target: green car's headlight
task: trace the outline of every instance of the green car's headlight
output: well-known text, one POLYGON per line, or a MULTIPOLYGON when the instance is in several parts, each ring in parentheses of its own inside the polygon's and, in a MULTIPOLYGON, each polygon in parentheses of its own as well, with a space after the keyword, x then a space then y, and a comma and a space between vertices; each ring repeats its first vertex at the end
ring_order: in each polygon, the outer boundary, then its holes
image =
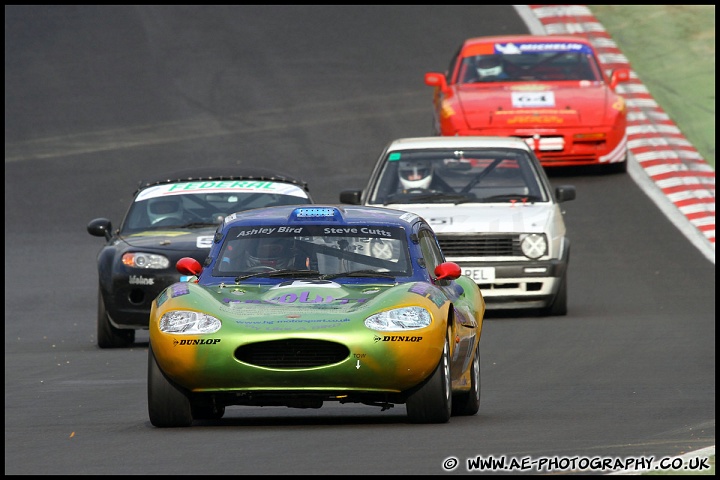
POLYGON ((431 315, 425 308, 414 306, 416 307, 407 307, 390 310, 378 313, 366 318, 365 322, 365 326, 373 330, 380 331, 398 331, 413 330, 428 327, 431 323, 431 315))
POLYGON ((212 316, 202 313, 191 311, 178 310, 176 311, 170 311, 164 314, 161 319, 159 324, 159 328, 163 333, 184 334, 210 334, 218 331, 222 325, 220 320, 212 316))

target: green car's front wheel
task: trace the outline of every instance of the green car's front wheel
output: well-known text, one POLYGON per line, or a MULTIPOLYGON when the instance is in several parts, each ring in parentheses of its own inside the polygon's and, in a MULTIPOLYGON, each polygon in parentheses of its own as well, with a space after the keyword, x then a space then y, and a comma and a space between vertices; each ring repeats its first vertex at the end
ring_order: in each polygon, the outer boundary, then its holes
POLYGON ((441 358, 433 374, 422 386, 407 399, 406 407, 409 420, 414 423, 445 423, 449 421, 452 409, 451 381, 450 370, 449 345, 448 338, 446 337, 441 358))
POLYGON ((153 349, 149 346, 148 353, 148 410, 151 423, 157 427, 186 427, 191 426, 193 419, 191 404, 187 396, 170 382, 161 371, 154 356, 153 349))

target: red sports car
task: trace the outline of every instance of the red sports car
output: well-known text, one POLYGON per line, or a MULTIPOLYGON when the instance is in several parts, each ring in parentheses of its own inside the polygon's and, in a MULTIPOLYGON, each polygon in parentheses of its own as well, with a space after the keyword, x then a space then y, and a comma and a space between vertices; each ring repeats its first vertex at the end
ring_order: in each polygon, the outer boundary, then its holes
POLYGON ((614 171, 625 172, 627 164, 626 105, 624 99, 615 91, 618 84, 629 79, 629 68, 618 68, 610 72, 603 72, 592 44, 582 37, 560 36, 515 35, 472 38, 464 41, 451 61, 447 73, 431 72, 425 74, 425 83, 434 88, 434 134, 447 136, 458 135, 511 136, 524 138, 533 149, 544 167, 560 167, 601 164, 614 171))

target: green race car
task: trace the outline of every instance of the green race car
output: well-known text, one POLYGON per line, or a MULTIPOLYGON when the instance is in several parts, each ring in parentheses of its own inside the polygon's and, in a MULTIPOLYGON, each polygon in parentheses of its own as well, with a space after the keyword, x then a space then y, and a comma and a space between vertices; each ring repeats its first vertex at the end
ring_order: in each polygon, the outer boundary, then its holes
POLYGON ((228 215, 215 233, 209 255, 203 265, 189 257, 176 262, 179 272, 190 277, 187 282, 175 283, 163 290, 152 304, 149 326, 150 344, 148 359, 148 404, 150 421, 156 427, 187 427, 195 420, 222 418, 228 405, 319 408, 327 401, 373 405, 385 409, 405 403, 409 420, 416 423, 446 423, 452 415, 475 415, 480 404, 480 369, 479 346, 485 303, 476 282, 462 274, 458 265, 445 260, 432 229, 426 221, 412 213, 376 207, 324 205, 307 205, 261 208, 228 215))

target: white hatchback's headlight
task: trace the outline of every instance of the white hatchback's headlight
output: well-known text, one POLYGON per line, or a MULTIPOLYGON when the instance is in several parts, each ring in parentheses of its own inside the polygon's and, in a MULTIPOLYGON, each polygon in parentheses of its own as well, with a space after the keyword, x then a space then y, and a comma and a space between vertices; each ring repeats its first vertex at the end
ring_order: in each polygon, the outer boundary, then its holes
POLYGON ((161 319, 159 325, 159 329, 163 332, 177 334, 208 334, 216 332, 220 329, 222 325, 220 320, 210 315, 193 311, 177 310, 179 311, 170 311, 164 314, 161 319))
POLYGON ((548 249, 548 245, 547 240, 544 234, 528 234, 521 237, 521 248, 524 255, 531 259, 536 259, 541 257, 547 253, 548 249))
POLYGON ((169 259, 162 255, 146 253, 136 252, 134 253, 125 253, 122 257, 122 263, 126 266, 135 268, 154 269, 167 269, 170 265, 169 259))
POLYGON ((420 329, 431 325, 431 315, 425 308, 415 306, 413 307, 407 307, 390 310, 375 314, 367 318, 364 323, 366 327, 378 331, 400 331, 420 329))

